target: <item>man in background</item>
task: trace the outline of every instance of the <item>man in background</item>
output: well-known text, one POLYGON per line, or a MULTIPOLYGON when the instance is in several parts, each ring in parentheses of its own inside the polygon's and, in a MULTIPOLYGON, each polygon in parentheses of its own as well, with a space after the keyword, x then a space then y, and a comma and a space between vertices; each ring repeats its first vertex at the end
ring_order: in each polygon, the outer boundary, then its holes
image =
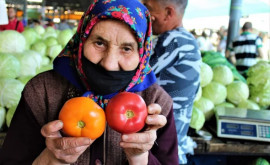
POLYGON ((191 138, 187 136, 187 134, 192 113, 193 102, 200 84, 200 71, 201 57, 196 40, 193 35, 184 28, 182 21, 188 0, 143 0, 143 2, 149 10, 151 14, 153 34, 158 35, 154 42, 155 44, 150 60, 150 64, 158 80, 158 84, 162 86, 173 99, 174 102, 173 107, 176 126, 178 137, 178 144, 179 160, 180 164, 187 164, 186 154, 193 152, 193 142, 191 138))
POLYGON ((24 31, 24 27, 21 21, 17 20, 16 15, 17 12, 15 8, 9 7, 7 9, 9 23, 6 25, 0 25, 0 31, 7 30, 15 30, 19 32, 23 32, 24 31))
POLYGON ((252 33, 253 28, 252 27, 252 23, 250 22, 246 22, 243 26, 241 35, 235 38, 232 43, 230 43, 226 52, 226 57, 230 59, 230 60, 236 67, 239 72, 245 76, 245 72, 248 68, 257 63, 257 58, 266 59, 268 59, 263 55, 262 46, 262 41, 258 35, 252 33))

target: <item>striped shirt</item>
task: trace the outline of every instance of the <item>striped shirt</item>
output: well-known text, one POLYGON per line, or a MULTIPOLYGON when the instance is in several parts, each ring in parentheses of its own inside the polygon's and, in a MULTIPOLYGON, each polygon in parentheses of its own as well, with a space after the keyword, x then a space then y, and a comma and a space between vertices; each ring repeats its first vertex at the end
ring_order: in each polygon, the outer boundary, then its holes
POLYGON ((236 67, 240 73, 244 71, 253 65, 257 63, 258 52, 258 48, 262 47, 262 40, 255 34, 253 34, 248 32, 244 32, 239 36, 230 44, 228 49, 230 50, 231 54, 231 55, 235 55, 236 61, 236 67))
POLYGON ((201 56, 196 40, 191 33, 190 33, 180 26, 179 28, 166 32, 162 34, 156 38, 153 43, 154 47, 150 60, 150 64, 157 78, 157 83, 162 86, 173 99, 173 103, 174 115, 176 126, 178 138, 178 147, 179 161, 181 165, 187 163, 186 154, 194 149, 188 145, 191 139, 187 135, 187 134, 192 113, 192 108, 194 99, 200 83, 199 79, 200 73, 201 56))

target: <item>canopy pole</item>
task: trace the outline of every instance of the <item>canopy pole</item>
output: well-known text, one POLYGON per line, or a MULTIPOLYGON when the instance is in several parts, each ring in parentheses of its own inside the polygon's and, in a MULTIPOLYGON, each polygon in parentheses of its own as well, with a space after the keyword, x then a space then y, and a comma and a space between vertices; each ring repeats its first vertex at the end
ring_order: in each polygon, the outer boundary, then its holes
POLYGON ((24 0, 23 11, 23 20, 24 26, 27 26, 28 24, 27 11, 27 0, 24 0))
POLYGON ((45 10, 46 0, 43 0, 42 3, 41 18, 42 16, 42 25, 46 20, 45 12, 46 8, 45 10))
POLYGON ((242 0, 231 0, 230 13, 229 25, 228 32, 227 41, 226 50, 227 50, 229 45, 235 37, 239 35, 239 25, 240 19, 242 16, 242 0))

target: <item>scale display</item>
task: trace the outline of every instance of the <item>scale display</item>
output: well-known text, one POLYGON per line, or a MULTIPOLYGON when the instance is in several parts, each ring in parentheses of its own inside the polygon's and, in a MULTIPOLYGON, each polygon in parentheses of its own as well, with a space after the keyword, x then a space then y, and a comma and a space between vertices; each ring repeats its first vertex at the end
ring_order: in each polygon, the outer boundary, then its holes
POLYGON ((244 139, 270 142, 270 111, 266 110, 262 110, 258 111, 254 110, 249 110, 233 108, 220 108, 216 110, 217 126, 217 136, 222 137, 237 139, 244 139))

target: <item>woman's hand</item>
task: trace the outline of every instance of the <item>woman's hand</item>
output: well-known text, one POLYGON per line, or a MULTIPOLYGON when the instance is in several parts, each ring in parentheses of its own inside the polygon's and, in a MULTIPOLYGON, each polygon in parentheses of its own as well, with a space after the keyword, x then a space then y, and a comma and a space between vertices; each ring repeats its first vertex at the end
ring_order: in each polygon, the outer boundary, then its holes
POLYGON ((46 164, 67 164, 74 163, 83 152, 95 141, 85 137, 62 137, 60 133, 61 128, 62 130, 63 124, 60 120, 56 120, 49 123, 43 126, 41 130, 42 135, 46 138, 46 146, 48 146, 44 150, 35 161, 34 163, 41 164, 39 163, 46 164))
POLYGON ((138 165, 147 164, 148 162, 148 155, 149 155, 148 151, 152 148, 155 141, 157 137, 156 132, 158 129, 163 127, 167 122, 167 120, 165 116, 161 115, 160 116, 161 108, 158 104, 150 104, 148 107, 148 115, 146 119, 147 129, 143 132, 136 133, 130 134, 123 134, 122 137, 122 141, 120 142, 120 146, 123 147, 130 164, 140 164, 138 165))

